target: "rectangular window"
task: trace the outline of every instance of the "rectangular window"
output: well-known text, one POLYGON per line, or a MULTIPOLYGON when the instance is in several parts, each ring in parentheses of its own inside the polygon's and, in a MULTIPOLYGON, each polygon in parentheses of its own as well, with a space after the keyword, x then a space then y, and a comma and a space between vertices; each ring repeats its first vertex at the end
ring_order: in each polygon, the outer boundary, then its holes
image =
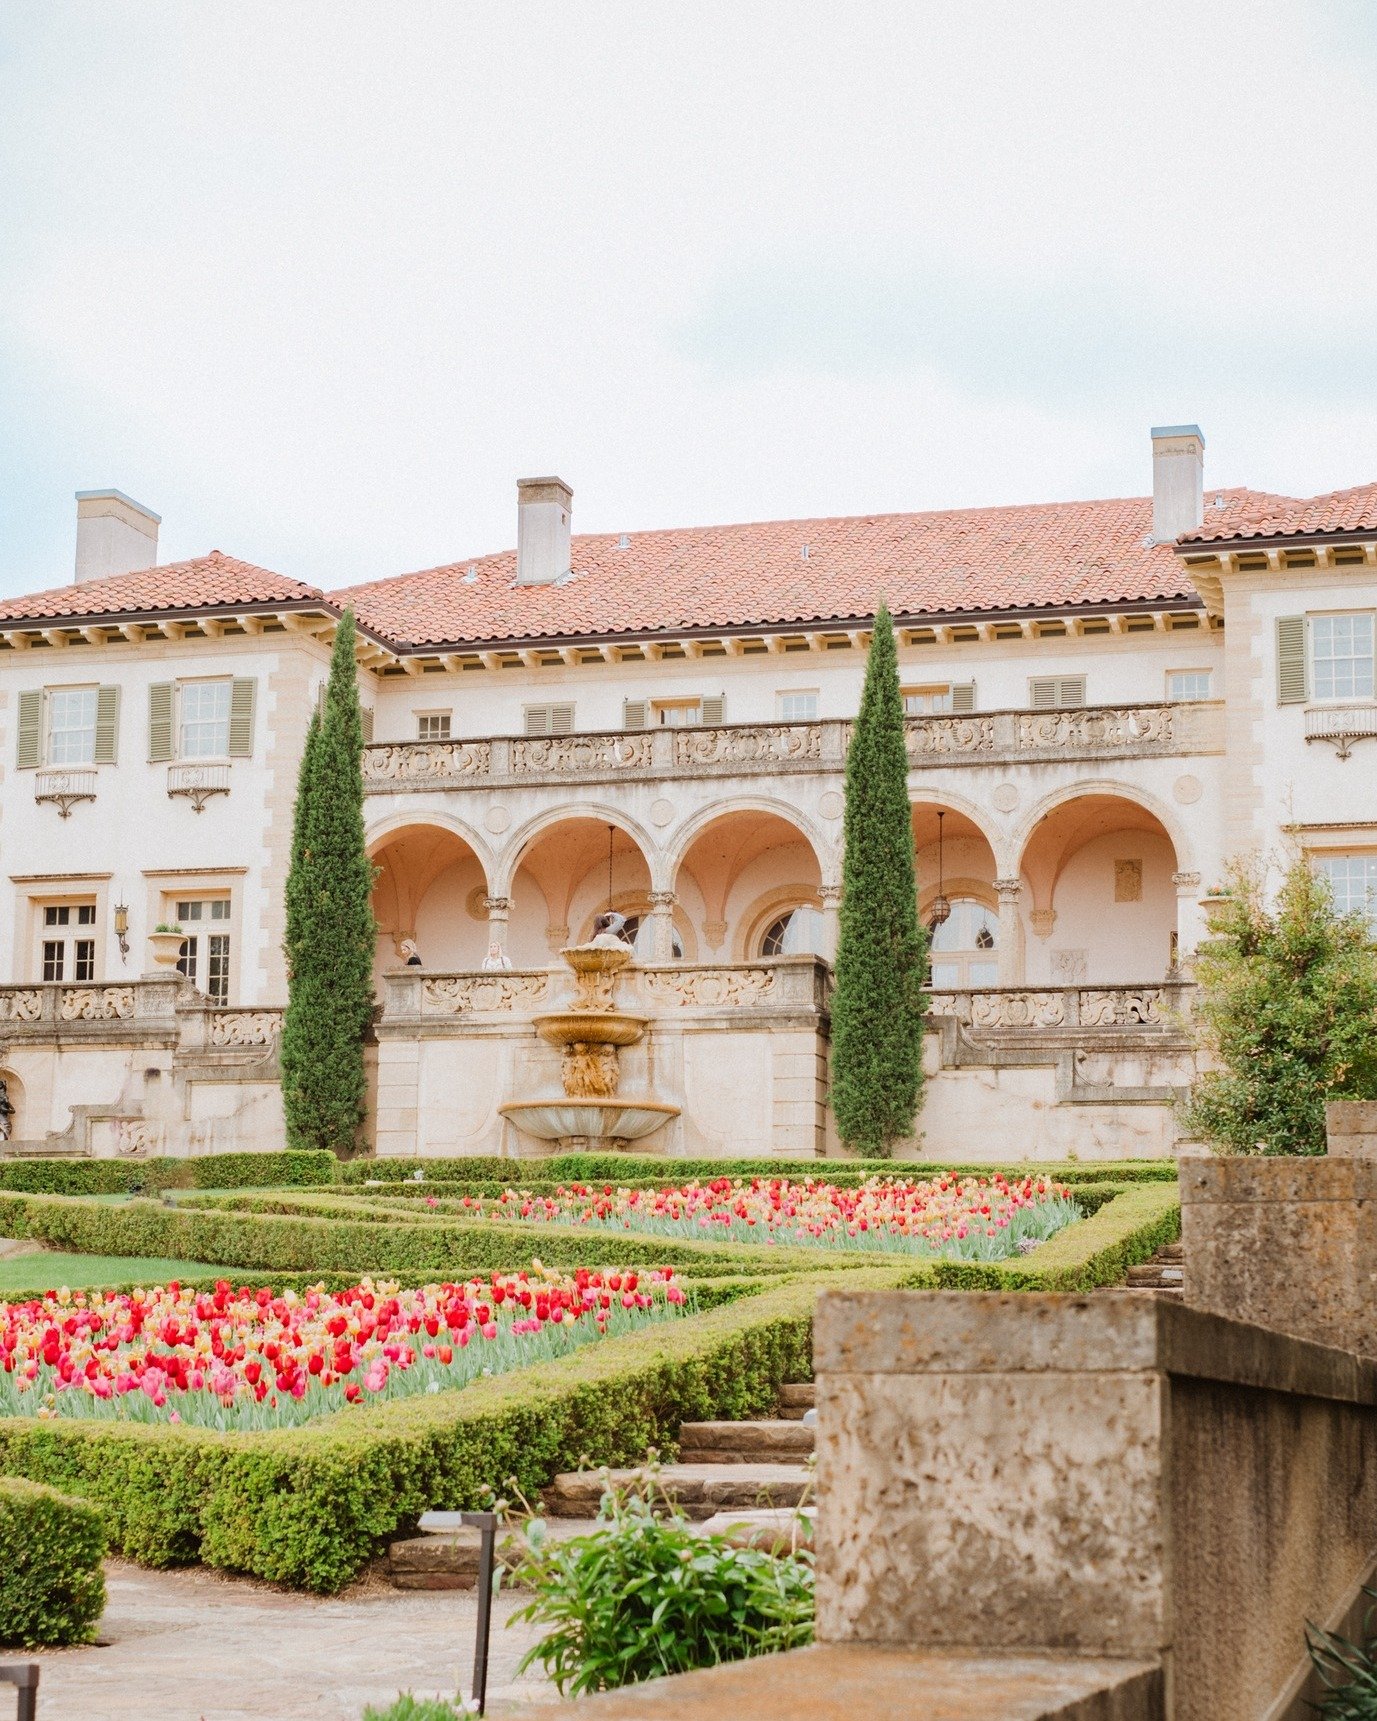
POLYGON ((96 923, 96 907, 94 902, 47 904, 42 907, 39 958, 41 976, 44 982, 59 983, 70 980, 77 983, 92 983, 96 977, 96 940, 92 933, 96 923))
POLYGON ((451 729, 451 712, 435 712, 433 713, 418 713, 417 718, 417 726, 418 740, 425 742, 437 742, 450 739, 451 729))
POLYGON ((231 904, 228 897, 203 899, 183 899, 175 902, 176 920, 186 934, 182 944, 177 965, 179 972, 217 1004, 228 1003, 230 990, 230 937, 227 927, 231 914, 231 904))
POLYGON ((778 696, 779 717, 782 722, 816 722, 818 715, 818 690, 782 691, 778 696))
POLYGON ((1361 912, 1365 915, 1375 937, 1377 937, 1377 854, 1339 854, 1317 857, 1317 868, 1329 881, 1336 909, 1341 913, 1361 912))
POLYGON ((230 756, 231 681, 186 682, 179 688, 179 727, 178 756, 184 759, 209 757, 222 758, 230 756))
POLYGON ((97 687, 50 689, 47 698, 48 727, 46 757, 50 766, 92 764, 96 759, 96 742, 98 691, 97 687))
POLYGON ((1371 699, 1374 691, 1374 617, 1369 614, 1315 616, 1309 619, 1312 697, 1318 700, 1371 699))
POLYGON ((953 708, 951 684, 942 684, 903 689, 904 714, 912 716, 923 716, 950 713, 953 708))
POLYGON ((1082 676, 1031 677, 1029 685, 1030 693, 1030 705, 1035 709, 1054 709, 1083 706, 1086 701, 1086 678, 1082 676))
POLYGON ((1211 695, 1211 670, 1183 670, 1167 672, 1167 696, 1170 701, 1179 702, 1210 699, 1211 695))
POLYGON ((654 701, 651 706, 651 721, 656 726, 684 727, 700 725, 704 721, 702 699, 654 701))

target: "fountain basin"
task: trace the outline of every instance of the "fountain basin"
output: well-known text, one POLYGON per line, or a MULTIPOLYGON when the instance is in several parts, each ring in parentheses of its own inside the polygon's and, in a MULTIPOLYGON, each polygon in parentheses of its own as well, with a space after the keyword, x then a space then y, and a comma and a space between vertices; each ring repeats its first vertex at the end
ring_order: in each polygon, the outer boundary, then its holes
POLYGON ((562 1096, 543 1100, 505 1103, 498 1108, 515 1126, 538 1139, 561 1142, 588 1142, 596 1148, 615 1148, 616 1144, 647 1137, 679 1115, 680 1107, 666 1103, 639 1099, 629 1101, 616 1098, 570 1098, 562 1096))
POLYGON ((574 1044, 628 1046, 636 1043, 643 1037, 648 1018, 610 1011, 575 1011, 537 1016, 533 1024, 540 1037, 551 1044, 562 1046, 574 1044))

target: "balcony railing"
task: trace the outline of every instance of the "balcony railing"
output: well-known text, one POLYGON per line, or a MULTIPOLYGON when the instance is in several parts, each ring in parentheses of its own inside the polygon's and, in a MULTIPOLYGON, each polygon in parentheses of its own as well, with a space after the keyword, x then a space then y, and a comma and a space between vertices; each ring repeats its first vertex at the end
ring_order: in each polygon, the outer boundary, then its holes
POLYGON ((1353 743, 1358 740, 1377 737, 1377 705, 1369 704, 1350 707, 1313 707, 1305 710, 1305 735, 1307 742, 1319 740, 1333 744, 1339 759, 1346 760, 1350 755, 1353 743))
POLYGON ((168 766, 167 793, 170 798, 188 798, 196 812, 200 813, 211 798, 230 793, 231 767, 228 763, 176 763, 168 766))
POLYGON ((1007 987, 932 991, 928 996, 931 1015, 952 1017, 975 1034, 1082 1029, 1109 1030, 1178 1029, 1189 1012, 1194 992, 1193 983, 1168 981, 1157 984, 1054 987, 1007 987))
POLYGON ((96 797, 98 771, 89 767, 62 767, 38 770, 34 780, 35 803, 48 803, 56 805, 62 818, 67 820, 73 806, 83 801, 93 801, 96 797))
MULTIPOLYGON (((842 772, 852 726, 846 719, 805 723, 777 723, 585 733, 554 737, 492 737, 442 742, 374 743, 363 752, 365 788, 375 794, 434 788, 578 782, 606 782, 737 775, 842 772)), ((1010 710, 906 719, 906 741, 911 766, 916 769, 966 764, 1006 765, 1054 760, 1093 760, 1222 753, 1223 704, 1212 702, 1089 707, 1052 711, 1010 710)))

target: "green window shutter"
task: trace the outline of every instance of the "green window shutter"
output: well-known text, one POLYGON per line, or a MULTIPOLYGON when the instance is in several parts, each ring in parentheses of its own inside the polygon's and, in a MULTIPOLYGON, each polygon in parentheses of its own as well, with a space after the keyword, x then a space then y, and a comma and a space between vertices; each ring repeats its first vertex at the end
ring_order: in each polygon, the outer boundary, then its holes
POLYGON ((43 709, 43 690, 21 691, 18 700, 17 752, 16 764, 18 769, 31 769, 40 766, 42 753, 43 709))
POLYGON ((572 732, 574 725, 574 705, 571 703, 549 706, 549 733, 557 735, 565 735, 572 732))
POLYGON ((643 700, 625 700, 623 707, 623 727, 627 730, 640 730, 648 727, 648 709, 647 702, 643 700))
POLYGON ((1309 697, 1306 655, 1306 624, 1304 616, 1277 617, 1275 625, 1277 657, 1277 699, 1279 704, 1303 702, 1309 697))
POLYGON ((116 763, 117 755, 120 699, 119 686, 100 686, 97 691, 97 709, 94 758, 96 763, 116 763))
POLYGON ((174 756, 173 727, 174 683, 152 683, 149 688, 148 752, 150 762, 169 762, 174 756))
POLYGON ((363 741, 366 745, 372 743, 374 732, 374 708, 362 707, 360 712, 363 741))
POLYGON ((231 704, 228 751, 231 757, 250 757, 253 751, 256 684, 255 678, 235 678, 231 685, 231 704))
POLYGON ((953 713, 963 713, 974 712, 976 705, 975 695, 976 691, 974 681, 962 684, 954 684, 951 689, 951 709, 953 713))
POLYGON ((1030 679, 1030 703, 1033 709, 1054 709, 1058 702, 1058 683, 1056 677, 1035 677, 1030 679))
POLYGON ((724 695, 704 697, 701 701, 700 721, 706 726, 718 726, 723 724, 725 720, 724 712, 725 704, 724 695))

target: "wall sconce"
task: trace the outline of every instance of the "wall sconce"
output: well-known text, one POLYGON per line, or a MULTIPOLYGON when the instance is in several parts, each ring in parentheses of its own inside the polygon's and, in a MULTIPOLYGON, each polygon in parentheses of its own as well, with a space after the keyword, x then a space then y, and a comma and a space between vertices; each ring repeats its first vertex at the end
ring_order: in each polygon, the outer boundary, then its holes
POLYGON ((126 904, 117 904, 114 909, 114 927, 122 959, 126 961, 129 953, 128 935, 129 923, 129 912, 126 904))

